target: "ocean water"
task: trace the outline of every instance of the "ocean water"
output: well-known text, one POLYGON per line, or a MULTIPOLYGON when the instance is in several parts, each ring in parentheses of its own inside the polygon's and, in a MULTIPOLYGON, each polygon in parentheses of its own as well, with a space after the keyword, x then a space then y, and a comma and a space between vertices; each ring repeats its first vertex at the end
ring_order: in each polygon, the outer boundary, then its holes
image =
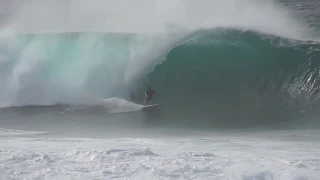
POLYGON ((234 0, 220 1, 202 0, 198 1, 184 0, 141 0, 134 2, 109 0, 83 1, 48 1, 32 0, 27 2, 15 1, 4 1, 0 3, 0 142, 0 175, 1 179, 168 179, 267 180, 320 180, 319 103, 320 31, 320 2, 311 0, 284 0, 280 1, 266 0, 234 0), (162 103, 162 106, 143 111, 144 91, 149 84, 159 93, 151 103, 162 103))

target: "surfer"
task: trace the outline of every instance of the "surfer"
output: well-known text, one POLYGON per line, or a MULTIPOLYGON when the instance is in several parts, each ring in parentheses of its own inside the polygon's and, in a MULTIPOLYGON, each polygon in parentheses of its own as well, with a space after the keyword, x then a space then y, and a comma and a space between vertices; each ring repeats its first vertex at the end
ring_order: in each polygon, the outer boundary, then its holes
POLYGON ((145 92, 145 96, 146 96, 144 104, 145 106, 148 100, 149 101, 153 98, 153 94, 157 94, 149 85, 147 89, 145 92))

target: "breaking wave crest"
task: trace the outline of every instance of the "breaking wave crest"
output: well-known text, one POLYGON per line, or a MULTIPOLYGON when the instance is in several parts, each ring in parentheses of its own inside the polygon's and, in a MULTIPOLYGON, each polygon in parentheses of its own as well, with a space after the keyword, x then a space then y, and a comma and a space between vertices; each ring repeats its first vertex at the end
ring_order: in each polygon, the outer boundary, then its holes
POLYGON ((320 46, 318 42, 297 40, 249 31, 218 28, 198 30, 192 33, 175 33, 163 35, 154 35, 111 33, 74 33, 52 34, 31 34, 21 35, 8 40, 2 40, 2 45, 6 42, 6 46, 1 46, 2 55, 0 72, 1 76, 0 101, 3 107, 36 105, 41 106, 60 104, 71 106, 78 105, 107 107, 108 112, 128 112, 141 110, 144 97, 143 92, 147 85, 154 87, 160 94, 157 100, 165 104, 162 108, 166 117, 181 117, 177 119, 209 119, 210 123, 214 119, 233 119, 242 124, 263 121, 270 119, 284 121, 290 119, 298 112, 309 110, 316 107, 319 101, 319 68, 320 46), (247 119, 245 123, 238 119, 247 119))

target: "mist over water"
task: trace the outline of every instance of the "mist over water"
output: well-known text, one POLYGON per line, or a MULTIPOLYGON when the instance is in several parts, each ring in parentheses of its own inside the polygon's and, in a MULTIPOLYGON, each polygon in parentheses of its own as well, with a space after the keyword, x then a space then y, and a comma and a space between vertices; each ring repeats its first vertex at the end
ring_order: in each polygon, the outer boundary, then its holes
POLYGON ((77 1, 73 0, 63 1, 48 1, 32 0, 27 2, 11 1, 3 1, 4 5, 12 9, 12 13, 6 13, 10 21, 7 23, 7 27, 18 32, 27 32, 31 33, 48 32, 70 32, 87 31, 141 33, 145 33, 166 32, 166 24, 173 24, 192 30, 202 27, 214 28, 215 27, 228 27, 254 30, 277 35, 294 38, 303 38, 303 36, 309 36, 308 28, 285 7, 277 1, 250 0, 246 1, 234 0, 219 1, 205 0, 196 1, 188 0, 140 0, 136 1, 114 0, 97 0, 88 2, 84 0, 77 1))

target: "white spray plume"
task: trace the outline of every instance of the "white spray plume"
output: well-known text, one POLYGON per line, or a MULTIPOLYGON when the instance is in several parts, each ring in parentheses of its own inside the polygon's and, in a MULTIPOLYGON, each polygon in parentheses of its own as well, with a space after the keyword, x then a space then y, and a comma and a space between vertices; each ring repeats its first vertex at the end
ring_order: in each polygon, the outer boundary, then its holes
POLYGON ((90 1, 84 0, 36 0, 20 1, 16 0, 8 1, 3 2, 3 7, 7 6, 11 9, 10 13, 6 11, 6 16, 10 17, 10 25, 21 32, 60 32, 91 31, 116 32, 143 33, 162 32, 166 23, 178 24, 190 29, 196 29, 202 27, 235 27, 260 31, 287 37, 296 38, 304 38, 309 32, 303 24, 297 22, 295 17, 285 8, 275 0, 169 0, 94 0, 90 1))

